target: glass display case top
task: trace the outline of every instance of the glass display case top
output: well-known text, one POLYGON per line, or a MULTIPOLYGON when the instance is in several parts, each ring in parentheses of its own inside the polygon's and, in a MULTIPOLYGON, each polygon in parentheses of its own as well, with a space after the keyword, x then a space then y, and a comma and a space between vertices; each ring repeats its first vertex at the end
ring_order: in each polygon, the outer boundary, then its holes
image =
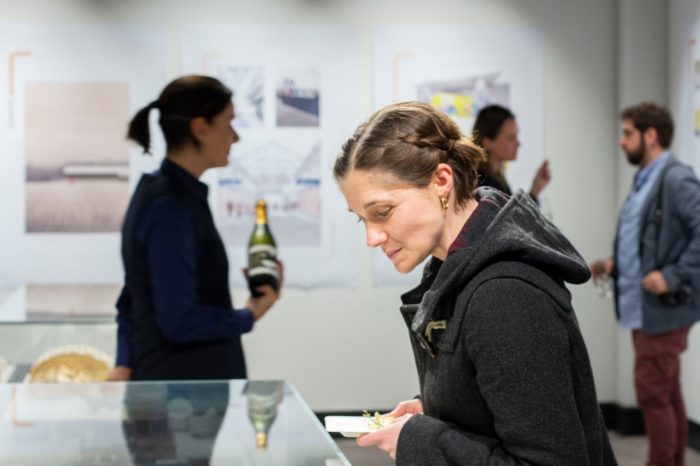
POLYGON ((346 466, 350 465, 313 413, 293 387, 281 381, 235 381, 97 383, 91 384, 0 384, 0 465, 30 464, 35 465, 205 465, 346 466))

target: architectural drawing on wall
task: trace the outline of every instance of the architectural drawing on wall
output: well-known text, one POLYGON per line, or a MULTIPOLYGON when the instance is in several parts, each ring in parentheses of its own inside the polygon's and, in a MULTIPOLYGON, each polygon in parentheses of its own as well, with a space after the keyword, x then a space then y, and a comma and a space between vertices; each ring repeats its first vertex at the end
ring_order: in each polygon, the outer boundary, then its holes
POLYGON ((274 140, 265 140, 246 149, 236 151, 231 164, 220 174, 218 190, 217 220, 222 237, 227 245, 238 248, 247 244, 255 218, 254 206, 257 199, 264 198, 267 202, 270 225, 279 247, 300 246, 319 246, 321 242, 321 224, 320 170, 321 164, 320 140, 314 138, 307 150, 298 150, 274 140))
POLYGON ((687 128, 677 139, 679 140, 675 145, 679 156, 693 167, 696 173, 700 172, 700 45, 697 41, 700 37, 700 17, 696 17, 691 37, 688 41, 689 50, 686 56, 690 58, 690 63, 685 64, 692 70, 692 86, 685 92, 685 79, 680 87, 681 95, 689 96, 681 99, 683 103, 680 112, 682 120, 676 123, 678 128, 687 128), (685 118, 691 120, 686 122, 685 118))
POLYGON ((276 90, 276 103, 277 127, 319 127, 320 75, 317 69, 284 69, 278 71, 276 90))
POLYGON ((119 296, 122 284, 27 284, 26 289, 26 301, 25 308, 27 321, 59 321, 101 319, 113 319, 116 315, 116 309, 114 305, 115 296, 119 296))
POLYGON ((510 107, 510 84, 498 81, 499 73, 492 73, 447 80, 426 81, 418 84, 416 91, 418 100, 432 105, 448 115, 457 122, 463 133, 470 133, 476 116, 482 107, 492 104, 497 104, 510 107))
MULTIPOLYGON (((417 100, 431 104, 451 117, 459 126, 464 135, 471 134, 475 118, 479 110, 488 104, 499 104, 510 108, 516 115, 523 144, 519 151, 517 161, 509 164, 506 175, 513 190, 528 188, 534 173, 546 155, 543 150, 542 105, 542 42, 540 31, 526 28, 493 28, 450 26, 378 26, 374 34, 374 110, 395 102, 417 100)), ((374 285, 380 287, 394 286, 408 288, 420 282, 421 267, 406 275, 399 274, 380 251, 372 251, 372 280, 374 285)))
POLYGON ((10 130, 15 126, 14 118, 15 120, 15 93, 17 89, 16 76, 16 67, 18 61, 31 56, 31 51, 27 50, 14 50, 9 53, 7 61, 8 65, 8 80, 7 111, 8 109, 7 118, 7 125, 10 130))
POLYGON ((76 83, 30 82, 25 87, 26 189, 26 231, 30 233, 63 232, 115 232, 119 230, 129 197, 128 172, 128 146, 124 138, 124 126, 129 117, 129 87, 127 83, 76 83))
POLYGON ((700 36, 700 11, 696 16, 678 28, 675 34, 674 45, 672 49, 680 61, 674 82, 672 86, 675 90, 672 104, 670 108, 674 113, 675 129, 672 149, 675 156, 692 167, 696 173, 700 173, 700 44, 698 40, 700 36))
MULTIPOLYGON (((214 75, 232 87, 237 114, 239 109, 240 82, 254 82, 253 76, 261 76, 257 81, 262 92, 260 126, 247 126, 234 120, 234 126, 242 139, 232 147, 228 167, 207 173, 202 179, 211 187, 209 199, 233 271, 247 263, 246 246, 254 224, 253 208, 258 198, 267 200, 270 226, 277 242, 279 256, 285 265, 285 287, 301 288, 332 287, 351 287, 357 284, 359 243, 350 239, 359 231, 351 228, 353 220, 332 178, 331 167, 338 150, 360 118, 357 113, 356 34, 351 27, 295 25, 254 25, 201 23, 184 25, 182 29, 182 73, 204 73, 214 75), (245 80, 237 81, 234 74, 246 67, 251 70, 245 80), (339 109, 330 113, 326 108, 339 109)), ((232 287, 246 287, 243 275, 235 272, 230 274, 232 287)))
MULTIPOLYGON (((4 22, 0 28, 0 59, 9 64, 8 73, 0 73, 0 138, 2 142, 4 166, 0 173, 0 186, 13 195, 0 198, 0 215, 4 221, 0 233, 0 244, 7 244, 0 267, 0 286, 18 286, 27 284, 72 285, 119 283, 124 279, 119 252, 119 231, 130 193, 144 170, 157 157, 141 157, 139 148, 125 141, 126 125, 139 108, 149 103, 168 80, 167 54, 169 37, 166 30, 157 24, 139 25, 110 23, 4 22)), ((155 135, 153 139, 154 154, 162 155, 162 145, 155 135)), ((114 296, 107 301, 93 304, 113 308, 114 296)))
POLYGON ((696 58, 694 64, 694 81, 695 105, 694 109, 695 123, 694 127, 696 136, 700 138, 700 99, 698 98, 700 95, 700 59, 696 58))
POLYGON ((263 67, 257 66, 219 66, 215 74, 229 87, 234 90, 234 96, 235 114, 234 125, 237 129, 246 128, 261 128, 264 123, 264 93, 265 79, 263 67))

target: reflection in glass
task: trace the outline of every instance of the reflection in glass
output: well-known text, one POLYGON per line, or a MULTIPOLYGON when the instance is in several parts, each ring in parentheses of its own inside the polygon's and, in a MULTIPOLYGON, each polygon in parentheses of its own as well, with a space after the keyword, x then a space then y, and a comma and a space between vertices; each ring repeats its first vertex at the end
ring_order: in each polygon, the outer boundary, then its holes
POLYGON ((141 466, 161 464, 166 460, 170 464, 207 466, 211 457, 215 440, 223 421, 228 406, 229 394, 229 383, 211 383, 129 384, 124 398, 125 414, 123 429, 130 454, 135 465, 141 466))
POLYGON ((271 427, 277 414, 277 407, 283 398, 283 384, 279 381, 249 381, 245 390, 248 400, 248 415, 256 434, 256 447, 259 449, 266 449, 268 441, 268 434, 271 427))
POLYGON ((244 380, 226 381, 134 382, 39 384, 0 383, 0 466, 30 465, 37 466, 87 466, 91 465, 180 466, 307 466, 350 465, 296 389, 283 382, 250 383, 244 380), (267 449, 255 448, 257 432, 267 433, 267 449))

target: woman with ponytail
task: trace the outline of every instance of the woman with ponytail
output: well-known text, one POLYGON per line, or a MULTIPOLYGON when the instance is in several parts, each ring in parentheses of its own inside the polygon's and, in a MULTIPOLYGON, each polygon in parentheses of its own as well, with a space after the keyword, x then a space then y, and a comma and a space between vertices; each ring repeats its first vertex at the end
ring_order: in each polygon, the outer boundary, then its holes
POLYGON ((208 188, 199 179, 206 170, 227 165, 231 146, 240 139, 231 125, 234 115, 231 90, 212 77, 190 75, 178 78, 167 85, 157 99, 137 112, 129 124, 128 137, 142 147, 145 153, 150 153, 149 114, 158 111, 158 122, 166 142, 166 155, 158 171, 142 176, 131 199, 122 230, 122 256, 125 272, 125 284, 117 303, 118 338, 116 367, 110 375, 110 380, 130 380, 227 379, 246 378, 246 368, 240 336, 251 330, 255 321, 261 318, 279 298, 279 293, 269 285, 260 287, 261 297, 249 297, 244 309, 234 309, 230 294, 226 251, 214 224, 207 200, 208 188))
POLYGON ((401 313, 407 324, 419 375, 420 397, 397 404, 384 427, 357 439, 361 446, 377 445, 396 459, 396 465, 616 465, 598 405, 591 367, 565 283, 583 283, 591 276, 586 263, 558 229, 544 218, 532 198, 523 192, 510 197, 491 187, 477 188, 477 168, 485 156, 482 148, 461 134, 455 122, 429 105, 407 101, 382 108, 361 125, 343 147, 333 172, 350 209, 365 226, 367 246, 381 248, 399 273, 408 273, 430 256, 420 285, 402 295, 401 313))
MULTIPOLYGON (((479 185, 493 187, 510 196, 512 192, 504 173, 505 164, 516 159, 520 143, 518 139, 518 127, 514 114, 507 108, 494 104, 482 108, 476 118, 473 128, 474 142, 485 149, 487 156, 479 165, 479 185)), ((549 184, 551 177, 548 161, 546 159, 538 168, 533 178, 529 194, 537 202, 541 191, 549 184)))

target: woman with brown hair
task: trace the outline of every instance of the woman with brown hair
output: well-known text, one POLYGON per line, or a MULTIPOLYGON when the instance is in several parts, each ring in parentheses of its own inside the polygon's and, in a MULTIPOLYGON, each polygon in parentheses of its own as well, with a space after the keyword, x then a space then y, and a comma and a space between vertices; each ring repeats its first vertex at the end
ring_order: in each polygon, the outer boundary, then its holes
MULTIPOLYGON (((479 185, 494 187, 510 196, 512 192, 504 174, 505 163, 516 160, 520 143, 518 136, 518 126, 514 114, 507 108, 497 105, 490 105, 481 109, 476 118, 473 128, 474 142, 485 149, 487 156, 479 165, 479 185)), ((529 193, 535 201, 538 201, 539 195, 549 182, 551 178, 548 161, 544 161, 538 169, 533 179, 529 193)))
POLYGON ((476 189, 478 164, 484 159, 484 150, 462 135, 453 121, 427 104, 407 101, 383 108, 370 117, 344 145, 333 171, 350 209, 365 224, 368 247, 380 247, 399 273, 408 273, 431 255, 420 284, 402 296, 401 311, 408 327, 419 376, 420 398, 400 403, 389 415, 396 420, 386 427, 357 439, 360 446, 376 445, 397 459, 397 465, 481 465, 485 464, 616 465, 597 402, 593 376, 587 353, 564 282, 584 283, 590 275, 587 265, 567 239, 542 216, 530 196, 520 193, 509 198, 499 191, 486 187, 476 189))

